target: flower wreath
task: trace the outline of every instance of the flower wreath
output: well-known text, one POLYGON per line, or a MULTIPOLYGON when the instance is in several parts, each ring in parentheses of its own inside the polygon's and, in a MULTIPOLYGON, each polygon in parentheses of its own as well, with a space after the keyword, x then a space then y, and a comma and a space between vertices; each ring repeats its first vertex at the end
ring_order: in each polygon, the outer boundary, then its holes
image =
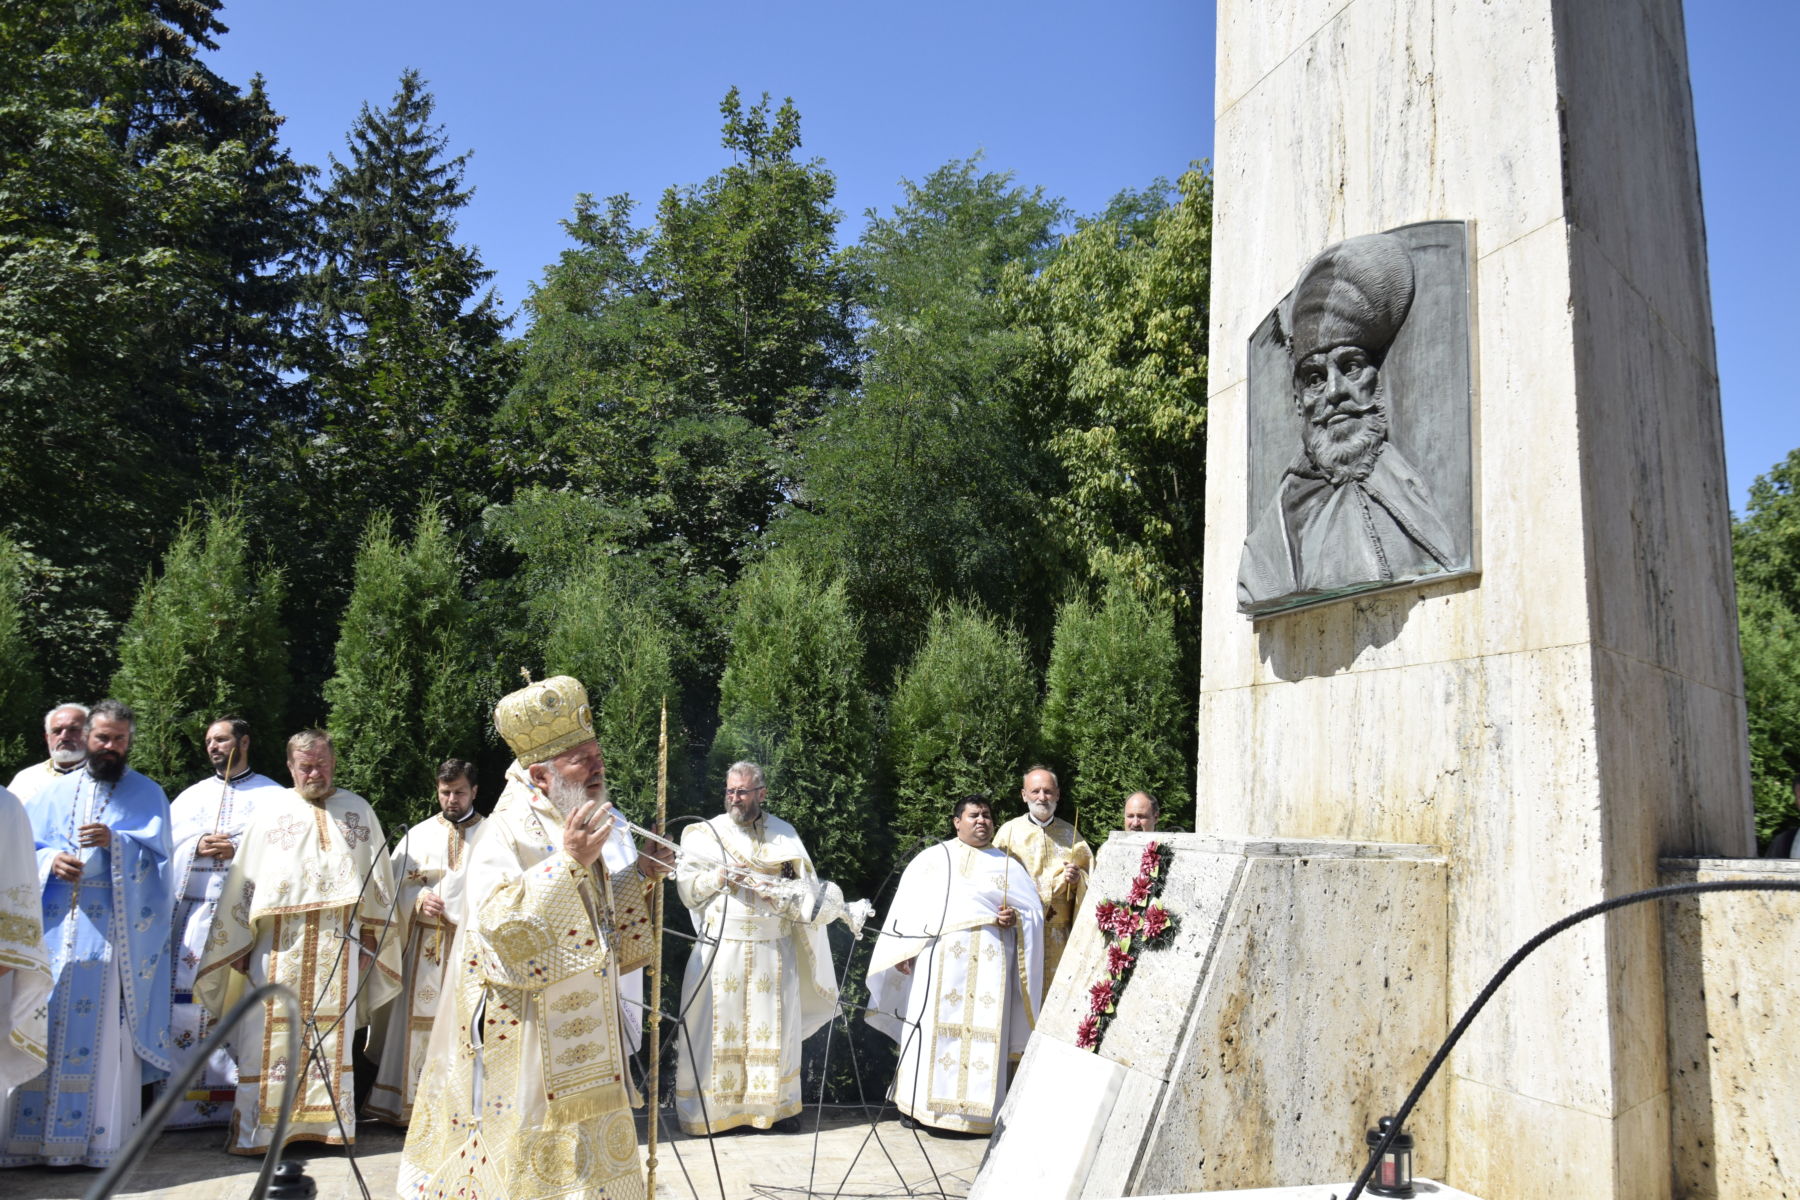
POLYGON ((1096 1052, 1116 1013, 1118 1004, 1143 951, 1167 947, 1178 928, 1178 918, 1159 900, 1173 856, 1173 847, 1152 840, 1146 847, 1129 893, 1124 900, 1104 900, 1097 905, 1094 918, 1107 943, 1106 976, 1089 988, 1090 1011, 1077 1027, 1076 1047, 1096 1052))

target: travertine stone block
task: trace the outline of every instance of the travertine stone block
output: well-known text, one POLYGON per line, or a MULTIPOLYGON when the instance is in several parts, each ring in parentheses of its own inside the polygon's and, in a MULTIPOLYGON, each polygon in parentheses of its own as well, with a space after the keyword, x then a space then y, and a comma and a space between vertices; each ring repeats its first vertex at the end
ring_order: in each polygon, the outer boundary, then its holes
MULTIPOLYGON (((1298 1183, 1358 1168, 1363 1130, 1398 1104, 1445 1032, 1446 870, 1442 858, 1422 847, 1323 840, 1220 839, 1190 834, 1158 835, 1176 850, 1162 898, 1182 923, 1171 945, 1144 954, 1097 1056, 1072 1049, 1090 985, 1103 976, 1104 941, 1092 919, 1098 902, 1125 894, 1151 835, 1114 834, 1102 848, 1083 910, 1002 1114, 992 1150, 972 1195, 985 1198, 1060 1195, 1092 1197, 1245 1185, 1270 1180, 1298 1183), (1066 1193, 1051 1178, 1070 1180, 1066 1193)), ((1409 1125, 1418 1138, 1421 1171, 1443 1162, 1443 1091, 1429 1094, 1409 1125)))
MULTIPOLYGON (((1748 854, 1752 844, 1724 471, 1692 116, 1679 0, 1220 0, 1211 394, 1197 829, 1225 837, 1329 837, 1438 846, 1448 860, 1447 1004, 1459 1013, 1513 949, 1553 919, 1607 896, 1653 883, 1665 854, 1748 854), (1246 338, 1315 252, 1344 238, 1426 220, 1467 220, 1471 226, 1479 582, 1439 582, 1250 622, 1236 614, 1235 567, 1245 531, 1246 338)), ((1518 971, 1471 1030, 1441 1081, 1452 1101, 1444 1179, 1482 1195, 1669 1196, 1669 1037, 1661 987, 1667 952, 1657 910, 1627 910, 1560 936, 1518 971)))
MULTIPOLYGON (((1767 1200, 1800 1197, 1800 1059, 1795 1031, 1800 1028, 1800 993, 1794 982, 1800 959, 1800 892, 1715 893, 1669 902, 1664 927, 1663 964, 1667 995, 1675 1192, 1685 1200, 1767 1200)), ((1678 859, 1662 863, 1662 883, 1766 879, 1800 881, 1800 860, 1678 859)))

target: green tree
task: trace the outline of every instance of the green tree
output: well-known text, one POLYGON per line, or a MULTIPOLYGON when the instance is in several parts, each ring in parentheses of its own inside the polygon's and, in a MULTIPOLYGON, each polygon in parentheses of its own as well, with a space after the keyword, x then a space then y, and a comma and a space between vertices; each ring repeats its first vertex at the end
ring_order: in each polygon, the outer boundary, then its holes
POLYGON ((462 592, 462 567, 456 542, 435 500, 421 506, 410 544, 399 539, 386 512, 371 517, 356 560, 354 585, 337 641, 334 673, 325 685, 330 732, 338 754, 338 784, 364 796, 374 806, 386 829, 398 830, 434 812, 432 782, 437 764, 446 757, 473 757, 478 738, 473 649, 468 636, 471 607, 462 592))
POLYGON ((45 704, 35 653, 25 633, 28 569, 24 554, 16 544, 0 534, 0 763, 10 764, 8 770, 24 764, 40 751, 40 722, 45 704))
POLYGON ((1800 819, 1792 788, 1800 773, 1800 448, 1752 482, 1746 514, 1734 523, 1733 540, 1757 833, 1765 841, 1785 825, 1800 819))
POLYGON ((1034 411, 1066 483, 1050 500, 1066 538, 1084 547, 1091 579, 1127 578, 1141 595, 1172 604, 1187 652, 1197 653, 1199 588, 1202 558, 1212 182, 1203 166, 1195 166, 1172 188, 1160 180, 1144 192, 1122 192, 1102 215, 1081 222, 1041 273, 1012 272, 1005 289, 1032 341, 1034 411))
POLYGON ((1019 776, 1031 753, 1037 720, 1037 688, 1023 637, 972 607, 952 604, 934 613, 923 645, 896 684, 889 715, 885 752, 894 778, 894 831, 903 847, 913 839, 947 837, 953 801, 971 794, 992 798, 999 819, 1006 798, 1016 793, 1019 776))
POLYGON ((1739 586, 1740 642, 1742 648, 1756 834, 1765 843, 1785 826, 1800 823, 1800 808, 1796 804, 1794 785, 1800 778, 1800 616, 1751 582, 1739 586))
POLYGON ((1042 711, 1041 746, 1050 763, 1059 770, 1068 819, 1078 815, 1082 831, 1094 844, 1122 825, 1123 800, 1131 792, 1143 788, 1157 797, 1167 818, 1180 811, 1191 793, 1189 701, 1180 686, 1179 654, 1172 619, 1166 605, 1154 605, 1139 596, 1130 581, 1119 579, 1110 584, 1100 604, 1077 595, 1059 610, 1042 711))
POLYGON ((138 720, 133 745, 133 766, 174 792, 211 770, 202 741, 205 725, 223 715, 238 715, 251 723, 259 768, 273 772, 279 762, 289 679, 286 635, 279 618, 287 587, 278 568, 253 569, 248 552, 245 520, 235 504, 227 504, 184 521, 164 556, 161 575, 145 579, 121 638, 118 667, 109 691, 136 709, 138 720))
POLYGON ((746 108, 734 88, 721 104, 723 145, 734 161, 702 184, 666 191, 651 229, 634 228, 630 198, 617 195, 601 204, 583 195, 566 228, 573 242, 525 303, 532 322, 522 341, 519 377, 498 422, 505 468, 524 483, 581 494, 604 511, 613 550, 654 558, 665 584, 661 605, 680 614, 677 657, 692 702, 707 705, 726 649, 727 590, 759 553, 772 515, 792 487, 794 446, 834 393, 853 383, 849 291, 833 251, 835 182, 820 163, 799 161, 800 118, 790 100, 772 113, 767 99, 746 108))
POLYGON ((219 30, 216 0, 29 0, 0 10, 0 487, 15 499, 0 525, 37 553, 55 559, 60 582, 41 592, 31 625, 49 672, 72 692, 99 691, 132 590, 208 476, 255 449, 256 423, 285 344, 281 262, 294 250, 298 171, 273 142, 276 119, 258 87, 245 96, 206 67, 199 56, 219 30))
POLYGON ((671 771, 679 771, 682 740, 679 697, 669 636, 655 608, 627 581, 624 568, 610 557, 596 557, 547 596, 545 611, 544 671, 547 675, 568 674, 582 681, 587 690, 598 741, 605 757, 610 798, 635 821, 647 825, 655 812, 661 713, 665 698, 670 704, 671 771))
POLYGON ((904 181, 905 200, 885 217, 871 211, 865 234, 845 256, 867 318, 859 338, 865 359, 862 390, 836 404, 806 442, 803 481, 792 510, 770 539, 842 574, 870 641, 870 676, 886 683, 920 644, 934 606, 945 599, 976 603, 1025 630, 1039 648, 1047 647, 1055 597, 1060 590, 1065 554, 1047 521, 1048 498, 1061 489, 1054 464, 1026 419, 1022 384, 1031 344, 998 296, 1009 268, 1032 274, 1048 264, 1063 207, 1039 190, 1016 186, 1009 173, 982 172, 976 159, 947 163, 918 184, 904 181))
MULTIPOLYGON (((385 510, 404 526, 425 498, 438 501, 437 515, 465 534, 488 503, 505 497, 488 465, 488 420, 510 383, 513 359, 502 338, 506 323, 477 250, 456 241, 457 217, 473 193, 463 184, 468 154, 450 156, 444 128, 434 122, 435 101, 418 72, 407 70, 390 104, 378 110, 365 103, 346 137, 347 156, 330 160, 301 281, 304 335, 315 365, 302 414, 286 427, 276 453, 284 488, 270 490, 262 521, 285 532, 319 586, 295 597, 296 636, 307 645, 327 642, 345 597, 344 568, 372 514, 385 510)), ((316 668, 299 680, 303 694, 315 694, 323 682, 316 668)))
POLYGON ((885 848, 882 815, 873 786, 873 724, 861 666, 861 637, 840 582, 822 582, 791 560, 776 555, 758 566, 736 585, 730 651, 721 684, 720 725, 712 746, 712 779, 722 784, 726 764, 743 758, 757 762, 766 772, 769 808, 792 823, 814 859, 828 875, 835 873, 850 895, 865 894, 885 848))

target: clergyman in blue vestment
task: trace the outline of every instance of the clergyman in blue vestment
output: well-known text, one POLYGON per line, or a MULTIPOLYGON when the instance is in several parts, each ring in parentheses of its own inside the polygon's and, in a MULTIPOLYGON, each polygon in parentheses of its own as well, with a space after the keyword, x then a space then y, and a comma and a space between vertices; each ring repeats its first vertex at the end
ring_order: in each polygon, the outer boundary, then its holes
POLYGON ((165 1077, 170 1065, 169 923, 171 914, 169 804, 158 784, 125 766, 133 724, 131 710, 114 700, 95 706, 89 721, 87 765, 47 786, 28 803, 43 891, 43 926, 56 982, 49 1003, 49 1060, 45 1072, 14 1090, 7 1108, 0 1165, 109 1165, 139 1122, 141 1085, 165 1077))

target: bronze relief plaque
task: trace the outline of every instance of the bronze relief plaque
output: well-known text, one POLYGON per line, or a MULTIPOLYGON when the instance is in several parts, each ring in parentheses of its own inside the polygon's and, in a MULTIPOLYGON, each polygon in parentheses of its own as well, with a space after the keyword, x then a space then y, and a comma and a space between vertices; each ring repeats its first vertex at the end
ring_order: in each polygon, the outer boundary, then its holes
POLYGON ((1237 609, 1253 618, 1384 589, 1469 575, 1477 570, 1475 551, 1468 228, 1462 221, 1418 224, 1347 239, 1322 250, 1250 337, 1248 349, 1248 528, 1240 560, 1237 609))

